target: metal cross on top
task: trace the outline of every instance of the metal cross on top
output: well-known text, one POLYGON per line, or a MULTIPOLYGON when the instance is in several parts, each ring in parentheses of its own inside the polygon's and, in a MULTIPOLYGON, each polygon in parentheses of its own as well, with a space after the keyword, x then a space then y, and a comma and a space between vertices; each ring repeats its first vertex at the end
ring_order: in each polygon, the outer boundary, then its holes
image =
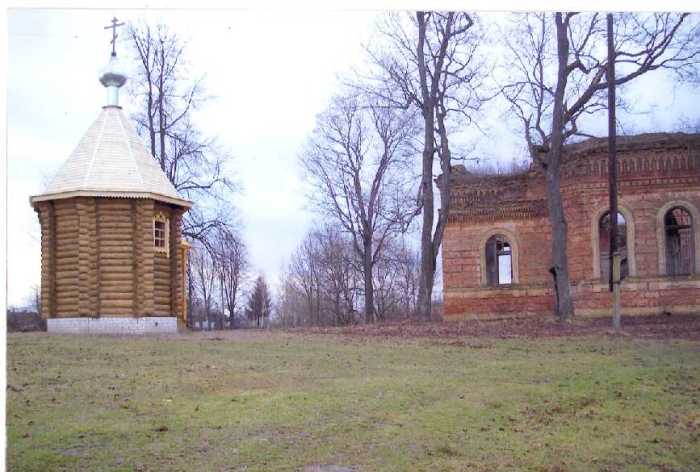
POLYGON ((124 23, 118 23, 118 21, 116 17, 114 17, 111 21, 112 25, 104 27, 104 29, 112 29, 112 38, 111 42, 112 46, 112 51, 111 55, 116 57, 115 47, 116 43, 116 39, 118 36, 116 32, 116 28, 124 25, 124 23))

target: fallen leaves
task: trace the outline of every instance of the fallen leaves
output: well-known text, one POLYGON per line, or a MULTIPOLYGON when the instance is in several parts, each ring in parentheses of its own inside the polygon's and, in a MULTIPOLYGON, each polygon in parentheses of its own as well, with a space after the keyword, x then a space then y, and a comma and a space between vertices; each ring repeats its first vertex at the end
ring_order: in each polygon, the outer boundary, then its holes
MULTIPOLYGON (((316 327, 294 328, 288 331, 318 334, 346 335, 356 337, 411 338, 426 338, 445 339, 469 337, 479 337, 503 339, 514 338, 567 337, 577 336, 610 335, 610 317, 580 318, 571 323, 560 323, 550 316, 524 316, 441 322, 421 322, 412 320, 340 327, 316 327)), ((700 339, 700 318, 696 315, 676 315, 669 317, 661 315, 622 316, 625 337, 636 337, 660 339, 700 339)), ((453 340, 446 343, 453 347, 490 348, 490 344, 473 344, 460 340, 453 340)))

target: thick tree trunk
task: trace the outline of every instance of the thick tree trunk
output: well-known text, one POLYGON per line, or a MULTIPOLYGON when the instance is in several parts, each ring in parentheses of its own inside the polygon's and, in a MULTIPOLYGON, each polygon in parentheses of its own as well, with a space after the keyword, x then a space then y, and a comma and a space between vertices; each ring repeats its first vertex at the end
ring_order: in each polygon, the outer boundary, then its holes
POLYGON ((564 213, 560 187, 558 165, 556 170, 547 169, 546 176, 546 184, 549 218, 552 231, 552 266, 550 270, 554 281, 556 304, 556 314, 563 322, 571 319, 574 313, 573 300, 571 296, 569 278, 567 248, 567 241, 568 229, 564 213))

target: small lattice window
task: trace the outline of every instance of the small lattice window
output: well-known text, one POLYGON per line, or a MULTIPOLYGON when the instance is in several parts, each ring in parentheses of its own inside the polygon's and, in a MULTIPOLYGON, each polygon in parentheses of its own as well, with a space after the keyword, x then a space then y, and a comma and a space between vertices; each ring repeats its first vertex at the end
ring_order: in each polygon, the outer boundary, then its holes
POLYGON ((153 222, 153 233, 154 247, 156 251, 161 252, 169 253, 169 228, 168 219, 161 212, 155 215, 153 222))

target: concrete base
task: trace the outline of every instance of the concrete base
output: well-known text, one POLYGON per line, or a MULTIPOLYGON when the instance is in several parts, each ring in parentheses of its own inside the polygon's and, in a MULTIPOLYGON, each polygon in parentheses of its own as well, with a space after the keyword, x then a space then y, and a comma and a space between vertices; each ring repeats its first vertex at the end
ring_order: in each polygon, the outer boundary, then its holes
POLYGON ((108 334, 131 335, 161 334, 178 333, 178 322, 176 317, 143 317, 139 318, 123 317, 101 317, 97 318, 82 317, 78 318, 47 318, 47 332, 62 334, 108 334))

